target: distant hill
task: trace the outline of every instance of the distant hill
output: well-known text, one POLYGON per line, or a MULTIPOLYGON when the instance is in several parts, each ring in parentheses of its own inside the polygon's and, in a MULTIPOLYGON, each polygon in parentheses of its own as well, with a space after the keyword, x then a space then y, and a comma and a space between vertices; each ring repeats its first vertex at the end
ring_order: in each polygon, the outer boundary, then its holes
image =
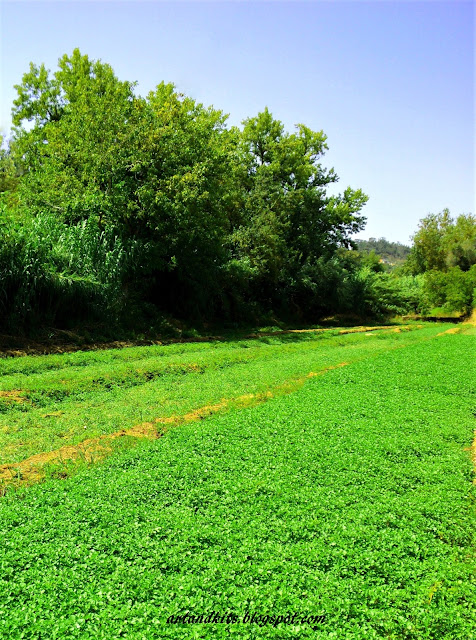
POLYGON ((411 249, 409 246, 396 242, 391 242, 383 238, 370 238, 369 240, 357 239, 355 241, 359 251, 363 253, 369 253, 373 251, 380 256, 385 263, 392 265, 402 264, 406 259, 411 249))

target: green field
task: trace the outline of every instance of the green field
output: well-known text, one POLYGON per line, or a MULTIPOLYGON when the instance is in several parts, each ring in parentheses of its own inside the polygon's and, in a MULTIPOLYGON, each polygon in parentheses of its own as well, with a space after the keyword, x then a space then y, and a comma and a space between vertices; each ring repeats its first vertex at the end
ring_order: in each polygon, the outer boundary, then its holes
POLYGON ((186 344, 1 360, 0 463, 11 470, 11 482, 4 479, 4 495, 0 500, 0 639, 224 638, 461 639, 476 637, 475 497, 470 450, 475 430, 474 329, 436 325, 339 334, 338 330, 264 337, 256 340, 186 344), (169 416, 182 417, 158 439, 124 437, 102 462, 66 468, 66 479, 51 477, 39 484, 24 486, 14 467, 31 456, 169 416), (237 622, 167 623, 170 615, 205 615, 213 613, 236 615, 237 622), (198 421, 183 417, 210 405, 217 414, 198 421), (253 623, 242 618, 255 613, 253 623))
POLYGON ((165 346, 142 347, 46 356, 33 356, 0 360, 0 465, 18 462, 32 455, 53 450, 161 417, 184 414, 201 407, 240 397, 244 394, 258 394, 306 375, 346 362, 375 357, 391 348, 406 346, 436 335, 448 327, 432 326, 421 329, 416 325, 395 334, 395 329, 339 335, 339 330, 279 335, 239 341, 178 344, 165 346))

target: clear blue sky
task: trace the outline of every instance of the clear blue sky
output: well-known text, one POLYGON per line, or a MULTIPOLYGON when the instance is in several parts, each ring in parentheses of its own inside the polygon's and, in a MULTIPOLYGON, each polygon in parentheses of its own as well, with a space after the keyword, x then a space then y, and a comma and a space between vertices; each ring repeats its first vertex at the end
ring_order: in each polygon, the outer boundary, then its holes
POLYGON ((14 87, 33 60, 55 71, 58 58, 78 47, 91 57, 109 63, 121 79, 139 81, 138 92, 144 95, 162 80, 174 82, 181 91, 230 114, 230 124, 237 124, 268 106, 274 116, 282 120, 288 130, 300 122, 327 134, 329 148, 322 165, 334 167, 340 178, 336 191, 342 191, 347 186, 360 187, 371 197, 365 211, 369 223, 360 237, 381 237, 408 243, 421 217, 448 207, 453 215, 475 212, 473 92, 474 4, 460 0, 414 2, 378 0, 371 2, 292 2, 111 2, 33 2, 3 0, 1 11, 1 129, 9 130, 14 87))

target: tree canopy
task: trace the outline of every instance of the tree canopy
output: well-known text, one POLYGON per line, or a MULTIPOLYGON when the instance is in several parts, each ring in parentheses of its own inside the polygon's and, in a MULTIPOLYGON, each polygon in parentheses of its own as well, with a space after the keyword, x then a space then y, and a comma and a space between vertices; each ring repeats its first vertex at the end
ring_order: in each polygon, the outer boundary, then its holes
POLYGON ((61 58, 54 72, 32 62, 17 88, 12 114, 15 127, 10 149, 1 156, 4 191, 15 191, 17 212, 24 220, 53 215, 57 224, 72 229, 85 224, 103 237, 120 238, 122 243, 138 243, 136 270, 124 276, 124 286, 142 299, 172 312, 202 315, 236 313, 237 309, 256 304, 265 309, 294 305, 306 307, 306 296, 316 296, 323 263, 334 260, 340 250, 353 247, 352 235, 364 228, 365 219, 361 212, 368 198, 360 189, 345 188, 341 194, 330 196, 326 188, 338 180, 336 172, 321 165, 328 144, 325 134, 299 123, 290 134, 268 109, 244 121, 241 128, 227 126, 227 115, 213 107, 207 107, 178 92, 174 85, 161 83, 145 97, 138 96, 135 83, 118 79, 110 65, 88 57, 77 49, 61 58), (11 166, 18 178, 13 186, 11 166))
POLYGON ((468 311, 476 300, 476 218, 470 214, 452 218, 448 210, 422 218, 411 248, 384 240, 354 241, 353 236, 364 229, 366 220, 362 213, 367 197, 360 189, 344 188, 339 195, 329 195, 329 188, 338 182, 336 171, 323 165, 327 149, 327 135, 300 123, 290 133, 268 108, 244 120, 241 127, 228 127, 226 113, 181 94, 173 84, 161 82, 145 97, 137 94, 135 82, 120 80, 109 65, 76 51, 59 59, 55 72, 33 62, 18 86, 12 112, 15 127, 9 143, 0 147, 0 323, 65 323, 92 319, 147 323, 162 315, 194 321, 238 322, 274 316, 309 322, 327 314, 344 313, 375 316, 441 307, 468 311), (390 273, 383 262, 397 266, 390 273))
POLYGON ((411 254, 409 258, 409 268, 415 273, 424 273, 431 270, 446 271, 452 267, 457 267, 464 271, 468 271, 476 262, 476 217, 471 214, 462 214, 453 219, 448 209, 444 209, 440 214, 430 214, 421 220, 417 231, 413 237, 413 245, 411 254))

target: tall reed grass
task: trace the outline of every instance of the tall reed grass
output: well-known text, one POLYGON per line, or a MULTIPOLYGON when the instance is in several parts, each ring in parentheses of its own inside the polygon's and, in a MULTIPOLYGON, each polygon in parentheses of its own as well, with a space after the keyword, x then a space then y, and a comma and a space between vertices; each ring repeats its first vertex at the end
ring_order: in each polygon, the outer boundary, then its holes
POLYGON ((105 319, 117 320, 125 304, 128 281, 141 263, 141 256, 148 247, 134 238, 125 239, 116 228, 100 226, 97 221, 90 219, 69 226, 50 212, 19 220, 12 217, 5 208, 0 213, 0 325, 10 329, 28 328, 38 323, 59 326, 69 326, 78 321, 105 319))

